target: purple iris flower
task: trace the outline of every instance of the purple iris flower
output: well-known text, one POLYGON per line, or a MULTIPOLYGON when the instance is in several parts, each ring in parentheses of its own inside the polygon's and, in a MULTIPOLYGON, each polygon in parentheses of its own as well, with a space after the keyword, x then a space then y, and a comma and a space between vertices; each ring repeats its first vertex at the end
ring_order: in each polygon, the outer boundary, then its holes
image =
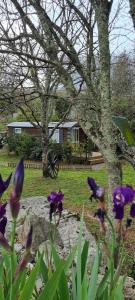
POLYGON ((20 197, 22 192, 23 187, 24 175, 24 168, 23 157, 18 164, 16 168, 16 170, 14 176, 14 186, 17 197, 20 197))
POLYGON ((13 180, 14 186, 11 192, 9 201, 10 205, 11 213, 13 218, 16 219, 18 216, 20 208, 20 199, 23 187, 24 175, 24 166, 23 159, 21 159, 16 168, 16 170, 14 176, 14 182, 13 180))
POLYGON ((135 196, 135 192, 132 187, 132 186, 127 185, 125 186, 117 187, 114 191, 113 196, 113 200, 114 204, 118 204, 125 205, 133 202, 134 196, 135 196))
POLYGON ((135 206, 133 202, 135 196, 135 192, 132 187, 133 186, 125 185, 127 186, 123 186, 117 187, 114 191, 113 196, 113 200, 114 204, 113 211, 115 214, 115 219, 122 220, 124 216, 124 206, 128 204, 130 204, 131 205, 130 214, 131 217, 135 217, 135 206))
POLYGON ((12 172, 7 179, 5 180, 7 181, 3 181, 1 174, 0 175, 0 198, 2 195, 8 187, 10 183, 12 175, 12 172))
POLYGON ((92 195, 90 197, 91 201, 92 199, 93 198, 101 200, 104 196, 105 191, 104 188, 101 187, 97 185, 94 179, 90 177, 88 177, 87 180, 89 186, 92 191, 92 195))
POLYGON ((52 214, 58 212, 60 217, 63 209, 63 206, 62 201, 64 197, 64 194, 60 191, 58 192, 51 192, 49 196, 48 195, 48 200, 50 203, 50 213, 49 211, 50 219, 51 222, 52 218, 52 214))
POLYGON ((133 219, 135 216, 135 203, 132 203, 130 210, 130 215, 133 219))

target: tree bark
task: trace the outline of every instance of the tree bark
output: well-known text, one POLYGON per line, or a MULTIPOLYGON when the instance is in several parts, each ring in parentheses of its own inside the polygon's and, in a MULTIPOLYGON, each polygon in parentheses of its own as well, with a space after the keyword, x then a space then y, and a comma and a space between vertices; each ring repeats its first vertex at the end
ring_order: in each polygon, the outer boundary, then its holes
POLYGON ((101 70, 100 75, 100 80, 101 114, 101 127, 102 131, 101 144, 100 148, 104 158, 108 172, 109 192, 109 198, 111 197, 114 187, 121 185, 121 181, 122 177, 121 172, 122 172, 116 150, 117 150, 117 143, 114 136, 113 131, 112 117, 111 104, 110 81, 110 60, 109 37, 109 33, 108 28, 109 24, 109 16, 112 3, 107 1, 95 1, 95 4, 94 4, 96 16, 98 31, 98 35, 100 55, 100 66, 101 70))
POLYGON ((43 95, 41 95, 41 116, 42 134, 42 171, 43 177, 49 177, 48 170, 48 161, 47 157, 49 146, 49 140, 48 123, 48 99, 43 95))
POLYGON ((130 8, 130 14, 133 22, 134 28, 135 30, 135 0, 129 0, 130 8))

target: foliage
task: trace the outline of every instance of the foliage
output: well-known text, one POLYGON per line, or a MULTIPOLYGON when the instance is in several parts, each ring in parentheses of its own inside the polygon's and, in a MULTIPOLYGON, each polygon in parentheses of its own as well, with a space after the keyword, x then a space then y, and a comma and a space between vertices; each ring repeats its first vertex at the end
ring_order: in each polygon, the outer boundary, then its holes
POLYGON ((69 105, 69 101, 65 98, 67 97, 63 98, 58 98, 56 101, 55 109, 55 113, 56 113, 59 119, 61 119, 68 109, 69 105))
MULTIPOLYGON (((38 145, 38 141, 36 144, 36 138, 26 133, 21 133, 23 134, 14 134, 8 137, 7 141, 8 143, 9 151, 14 151, 18 156, 22 156, 27 159, 31 157, 31 153, 32 155, 34 150, 35 152, 35 146, 38 145)), ((34 155, 33 156, 34 158, 34 155)))
POLYGON ((135 138, 132 131, 130 127, 127 119, 123 117, 116 116, 114 117, 114 116, 112 117, 113 121, 117 127, 118 127, 126 141, 128 145, 133 146, 135 145, 135 138))
POLYGON ((33 140, 33 144, 32 145, 30 154, 29 158, 32 160, 41 161, 42 159, 42 149, 41 140, 40 138, 36 138, 33 140))
POLYGON ((112 106, 113 114, 126 117, 129 120, 131 128, 134 130, 135 128, 133 122, 134 124, 135 113, 133 108, 135 104, 134 83, 134 67, 133 63, 134 59, 134 55, 133 53, 131 57, 128 53, 124 52, 125 53, 120 53, 120 54, 113 62, 111 69, 111 77, 112 97, 112 106))
MULTIPOLYGON (((14 153, 18 156, 22 156, 26 159, 37 160, 42 160, 42 150, 41 139, 39 138, 37 138, 26 133, 21 133, 23 134, 15 134, 11 136, 9 136, 7 140, 9 152, 16 152, 14 153)), ((68 162, 71 161, 72 155, 72 147, 70 143, 68 143, 60 144, 53 141, 50 141, 49 145, 49 149, 53 150, 58 156, 59 160, 63 160, 63 159, 68 162)))

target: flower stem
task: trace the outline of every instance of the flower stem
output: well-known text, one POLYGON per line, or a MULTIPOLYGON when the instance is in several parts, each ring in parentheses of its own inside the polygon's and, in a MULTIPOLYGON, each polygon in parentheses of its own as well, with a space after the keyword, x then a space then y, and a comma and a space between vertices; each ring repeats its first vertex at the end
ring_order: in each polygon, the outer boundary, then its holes
POLYGON ((11 243, 12 250, 14 253, 15 236, 16 230, 16 219, 13 219, 12 224, 12 230, 11 243))

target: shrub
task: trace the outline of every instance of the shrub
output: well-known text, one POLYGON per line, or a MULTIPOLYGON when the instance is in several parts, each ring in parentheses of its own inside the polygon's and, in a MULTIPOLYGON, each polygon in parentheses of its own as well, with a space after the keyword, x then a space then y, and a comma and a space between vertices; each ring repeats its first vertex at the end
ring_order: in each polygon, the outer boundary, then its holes
POLYGON ((19 135, 12 134, 14 135, 9 136, 7 139, 8 148, 9 152, 13 152, 12 151, 16 153, 16 148, 17 144, 19 141, 19 135))
POLYGON ((22 156, 26 159, 41 160, 42 154, 42 150, 41 143, 40 139, 37 138, 26 133, 21 133, 23 134, 14 134, 7 139, 8 147, 8 148, 10 152, 13 151, 15 152, 17 156, 22 156))
POLYGON ((33 143, 31 148, 31 152, 29 158, 33 160, 37 160, 41 161, 42 159, 42 148, 41 139, 39 138, 35 138, 35 139, 33 143))
POLYGON ((64 143, 63 146, 63 156, 66 162, 70 163, 72 160, 72 143, 71 145, 68 141, 67 143, 64 143))

